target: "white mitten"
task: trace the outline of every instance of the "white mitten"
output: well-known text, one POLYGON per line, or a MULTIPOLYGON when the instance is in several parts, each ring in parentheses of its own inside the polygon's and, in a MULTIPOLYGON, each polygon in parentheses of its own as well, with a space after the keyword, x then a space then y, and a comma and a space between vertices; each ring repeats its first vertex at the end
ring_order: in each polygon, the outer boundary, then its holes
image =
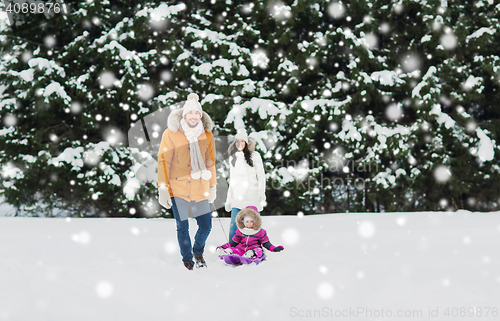
POLYGON ((259 194, 259 202, 263 208, 264 207, 267 205, 266 199, 266 195, 265 194, 261 194, 260 196, 259 194))
POLYGON ((161 205, 167 209, 170 209, 172 206, 172 202, 168 187, 162 186, 163 187, 159 187, 159 201, 160 205, 161 205))
POLYGON ((209 197, 209 203, 213 203, 215 201, 216 197, 216 187, 211 187, 213 188, 209 188, 209 194, 208 199, 209 197))
POLYGON ((231 204, 230 202, 226 202, 225 205, 225 209, 227 212, 231 212, 232 209, 231 204))

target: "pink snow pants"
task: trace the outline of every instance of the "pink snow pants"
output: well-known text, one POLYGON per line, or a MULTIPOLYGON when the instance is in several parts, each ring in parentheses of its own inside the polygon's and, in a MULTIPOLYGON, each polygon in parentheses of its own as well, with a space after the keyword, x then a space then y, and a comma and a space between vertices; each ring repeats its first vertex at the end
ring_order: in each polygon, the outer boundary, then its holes
MULTIPOLYGON (((233 253, 241 256, 246 252, 238 248, 232 247, 230 247, 233 253)), ((252 249, 254 250, 257 257, 259 258, 263 255, 263 251, 262 248, 258 247, 259 248, 252 249)))

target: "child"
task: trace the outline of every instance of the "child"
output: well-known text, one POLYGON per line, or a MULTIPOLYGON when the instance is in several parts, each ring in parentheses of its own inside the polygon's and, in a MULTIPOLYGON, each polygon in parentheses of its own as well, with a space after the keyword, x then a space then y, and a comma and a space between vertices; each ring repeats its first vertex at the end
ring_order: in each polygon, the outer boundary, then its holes
POLYGON ((263 246, 268 250, 274 252, 279 252, 283 250, 284 246, 275 246, 271 244, 265 230, 261 228, 261 218, 255 206, 248 206, 239 212, 235 219, 238 229, 231 241, 221 246, 217 247, 216 251, 219 256, 224 255, 236 254, 250 259, 259 258, 264 254, 262 247, 263 246))

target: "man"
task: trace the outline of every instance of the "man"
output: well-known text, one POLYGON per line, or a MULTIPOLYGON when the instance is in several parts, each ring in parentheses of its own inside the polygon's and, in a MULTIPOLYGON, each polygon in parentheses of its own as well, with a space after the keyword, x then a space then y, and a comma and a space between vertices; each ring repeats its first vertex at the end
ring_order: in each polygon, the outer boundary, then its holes
POLYGON ((172 208, 173 213, 176 220, 178 241, 183 262, 187 269, 192 270, 194 265, 198 268, 207 266, 203 256, 205 244, 212 227, 212 218, 209 204, 214 202, 216 195, 216 182, 215 160, 216 154, 214 137, 212 133, 213 122, 207 113, 202 111, 201 105, 197 94, 192 93, 188 97, 183 108, 175 111, 169 115, 167 123, 168 127, 163 133, 158 155, 158 169, 159 203, 167 209, 172 208), (189 207, 197 222, 198 228, 192 247, 189 232, 188 216, 189 207))

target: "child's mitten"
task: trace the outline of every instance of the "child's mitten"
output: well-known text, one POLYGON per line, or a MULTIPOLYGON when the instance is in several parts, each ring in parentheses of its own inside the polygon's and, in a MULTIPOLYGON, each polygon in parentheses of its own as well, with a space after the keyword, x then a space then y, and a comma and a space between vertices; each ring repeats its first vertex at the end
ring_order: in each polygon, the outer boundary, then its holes
POLYGON ((274 246, 274 247, 270 249, 274 252, 279 252, 285 249, 284 248, 283 246, 274 246))

